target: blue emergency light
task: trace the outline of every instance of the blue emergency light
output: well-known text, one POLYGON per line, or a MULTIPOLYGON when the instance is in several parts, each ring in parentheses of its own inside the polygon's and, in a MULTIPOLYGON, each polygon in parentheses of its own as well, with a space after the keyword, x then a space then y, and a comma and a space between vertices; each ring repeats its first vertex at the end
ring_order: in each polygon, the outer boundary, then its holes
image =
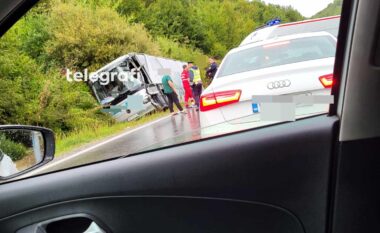
POLYGON ((281 20, 279 18, 275 18, 275 19, 270 20, 265 24, 268 26, 273 26, 281 23, 281 20))

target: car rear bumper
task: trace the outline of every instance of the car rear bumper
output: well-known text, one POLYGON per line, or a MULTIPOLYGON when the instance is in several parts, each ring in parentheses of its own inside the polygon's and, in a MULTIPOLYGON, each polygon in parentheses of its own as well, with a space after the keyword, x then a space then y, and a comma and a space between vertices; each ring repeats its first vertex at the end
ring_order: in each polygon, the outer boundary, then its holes
MULTIPOLYGON (((251 127, 269 124, 266 122, 271 122, 272 124, 280 121, 277 121, 262 119, 260 113, 253 113, 252 101, 244 101, 233 104, 229 105, 219 108, 203 112, 200 112, 200 124, 201 128, 205 128, 216 125, 220 125, 223 123, 227 122, 230 124, 235 124, 254 123, 251 127)), ((316 115, 328 112, 329 108, 329 104, 309 104, 299 103, 295 105, 295 118, 316 115)), ((313 95, 330 95, 330 89, 324 89, 322 90, 312 92, 313 95)), ((303 95, 306 93, 299 93, 297 94, 291 94, 294 95, 303 95)))

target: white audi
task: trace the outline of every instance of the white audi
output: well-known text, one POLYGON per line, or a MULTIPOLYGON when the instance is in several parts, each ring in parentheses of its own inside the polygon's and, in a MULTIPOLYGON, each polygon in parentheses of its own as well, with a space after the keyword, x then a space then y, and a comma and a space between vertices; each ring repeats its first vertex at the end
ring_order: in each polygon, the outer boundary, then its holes
MULTIPOLYGON (((202 128, 226 122, 239 125, 260 120, 260 109, 252 103, 252 95, 295 95, 299 96, 330 95, 333 78, 333 70, 336 46, 336 38, 327 32, 317 32, 292 35, 249 44, 231 50, 224 58, 211 84, 202 93, 200 104, 200 120, 202 128)), ((312 104, 297 104, 295 114, 299 117, 326 112, 329 104, 312 104)))

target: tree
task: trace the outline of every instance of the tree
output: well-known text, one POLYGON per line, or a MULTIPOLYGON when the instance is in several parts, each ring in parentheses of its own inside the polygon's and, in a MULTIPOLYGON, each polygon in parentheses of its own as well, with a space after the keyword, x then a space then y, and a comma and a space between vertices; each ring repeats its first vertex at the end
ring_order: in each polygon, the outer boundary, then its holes
POLYGON ((144 24, 150 32, 154 35, 164 36, 174 41, 186 44, 190 44, 194 45, 198 47, 202 47, 202 43, 205 38, 203 30, 199 27, 198 22, 191 18, 191 9, 187 1, 183 0, 173 0, 169 1, 163 0, 157 0, 149 5, 146 11, 144 11, 142 15, 138 16, 138 20, 144 24))
POLYGON ((139 0, 122 0, 120 1, 119 1, 116 7, 117 12, 122 15, 126 16, 139 15, 143 13, 141 12, 145 9, 145 5, 143 1, 139 0))
POLYGON ((283 7, 271 4, 267 5, 261 1, 229 0, 160 0, 152 1, 136 0, 126 1, 121 1, 117 8, 119 13, 127 18, 133 16, 133 22, 139 22, 144 24, 151 34, 155 36, 163 36, 169 39, 187 46, 193 46, 200 49, 205 53, 222 57, 231 49, 236 46, 250 33, 257 27, 262 25, 267 21, 276 17, 280 17, 283 22, 295 21, 303 19, 302 15, 291 7, 283 7))
POLYGON ((327 7, 313 16, 311 17, 314 18, 318 18, 330 16, 339 15, 341 14, 342 4, 343 4, 343 0, 334 0, 334 2, 329 4, 327 7))

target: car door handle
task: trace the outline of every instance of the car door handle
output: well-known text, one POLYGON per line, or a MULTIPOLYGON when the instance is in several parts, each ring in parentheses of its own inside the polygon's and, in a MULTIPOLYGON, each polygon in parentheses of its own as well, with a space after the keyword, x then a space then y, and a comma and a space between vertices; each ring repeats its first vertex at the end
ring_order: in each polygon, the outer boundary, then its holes
POLYGON ((68 233, 66 232, 75 233, 108 233, 111 231, 105 231, 106 227, 104 225, 100 225, 99 221, 95 221, 95 218, 89 215, 85 214, 76 214, 72 215, 68 215, 48 220, 38 223, 30 225, 19 230, 15 233, 68 233))

